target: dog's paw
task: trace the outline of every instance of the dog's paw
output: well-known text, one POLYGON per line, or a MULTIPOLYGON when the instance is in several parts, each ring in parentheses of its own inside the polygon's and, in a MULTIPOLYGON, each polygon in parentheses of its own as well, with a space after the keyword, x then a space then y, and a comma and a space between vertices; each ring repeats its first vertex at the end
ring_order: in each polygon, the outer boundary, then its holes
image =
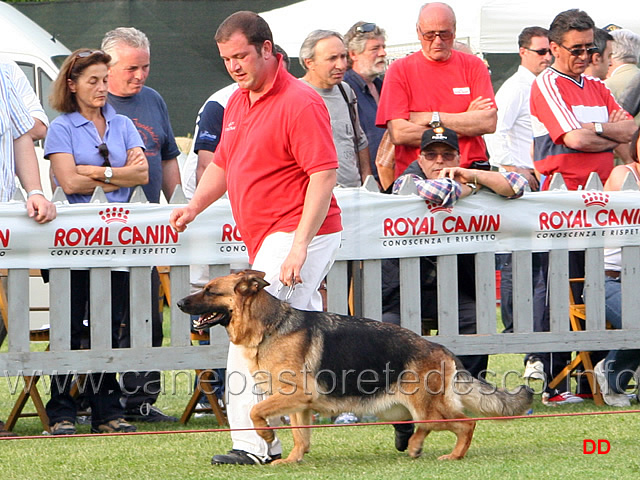
POLYGON ((408 452, 410 457, 415 459, 420 457, 422 453, 422 448, 415 449, 409 448, 409 452, 408 452))
POLYGON ((292 458, 289 457, 281 459, 275 460, 274 461, 269 464, 271 465, 282 465, 300 463, 302 462, 302 458, 292 458))
POLYGON ((454 455, 452 454, 446 454, 448 455, 443 455, 439 457, 438 456, 438 460, 459 460, 463 458, 464 457, 454 455))

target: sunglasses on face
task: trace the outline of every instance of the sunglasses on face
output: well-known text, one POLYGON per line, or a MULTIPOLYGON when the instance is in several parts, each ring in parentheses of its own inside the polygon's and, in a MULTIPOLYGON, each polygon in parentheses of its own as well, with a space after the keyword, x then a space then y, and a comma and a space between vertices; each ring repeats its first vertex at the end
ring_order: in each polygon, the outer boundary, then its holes
POLYGON ((104 55, 104 52, 101 50, 95 50, 91 51, 86 51, 80 52, 74 56, 70 67, 68 71, 68 78, 70 78, 74 67, 76 62, 78 58, 86 58, 91 56, 95 54, 100 54, 104 55))
POLYGON ((548 55, 546 54, 550 53, 550 49, 548 48, 537 49, 533 49, 526 47, 524 47, 526 50, 534 52, 541 56, 548 55))
POLYGON ((427 152, 422 152, 422 156, 427 160, 432 161, 436 160, 439 155, 446 162, 450 162, 456 160, 456 153, 452 152, 443 152, 425 151, 427 152))
POLYGON ((446 31, 430 31, 424 32, 418 27, 419 32, 426 41, 433 41, 436 37, 440 37, 441 40, 446 41, 451 40, 454 36, 454 32, 445 30, 446 31))
POLYGON ((355 30, 358 33, 368 33, 373 31, 377 28, 375 23, 363 23, 363 24, 356 27, 355 30))
POLYGON ((103 164, 102 166, 106 167, 110 167, 111 165, 109 159, 109 151, 107 146, 104 142, 96 147, 97 148, 100 155, 104 160, 103 164))
POLYGON ((593 45, 586 45, 580 48, 570 48, 560 44, 560 46, 569 52, 573 57, 578 57, 586 53, 589 57, 593 54, 598 52, 598 48, 593 45))

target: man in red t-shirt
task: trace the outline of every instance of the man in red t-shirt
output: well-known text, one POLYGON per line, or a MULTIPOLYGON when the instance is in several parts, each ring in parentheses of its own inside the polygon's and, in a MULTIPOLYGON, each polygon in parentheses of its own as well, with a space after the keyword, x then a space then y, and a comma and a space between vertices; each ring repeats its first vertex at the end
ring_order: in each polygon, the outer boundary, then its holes
POLYGON ((547 176, 541 190, 547 190, 552 174, 561 173, 568 190, 576 190, 585 184, 591 172, 597 172, 604 184, 613 168, 613 149, 622 143, 628 143, 636 128, 631 116, 620 107, 609 90, 601 80, 583 74, 589 64, 591 54, 596 50, 594 43, 594 22, 585 12, 575 9, 559 13, 551 24, 549 35, 551 51, 555 58, 554 64, 541 73, 533 84, 530 101, 534 139, 534 166, 537 171, 547 176))
MULTIPOLYGON (((333 140, 329 114, 322 98, 312 89, 288 73, 282 62, 282 56, 274 54, 272 34, 266 22, 254 12, 235 12, 219 26, 215 38, 228 72, 240 88, 231 97, 225 110, 222 136, 212 163, 208 165, 189 204, 172 212, 170 220, 172 226, 180 233, 202 211, 228 191, 232 212, 247 248, 253 269, 265 271, 269 293, 284 300, 287 290, 280 287, 297 285, 289 300, 293 307, 304 310, 322 310, 322 302, 318 288, 331 266, 339 248, 342 228, 340 210, 332 193, 336 181, 337 155, 333 140)), ((268 445, 255 431, 249 415, 251 409, 262 397, 253 393, 254 381, 241 347, 230 344, 227 368, 228 419, 232 430, 233 449, 227 454, 214 456, 211 464, 265 464, 281 457, 282 448, 278 438, 268 445)))
POLYGON ((426 129, 442 125, 455 131, 459 137, 461 166, 467 168, 479 165, 487 165, 486 147, 481 135, 492 132, 496 129, 497 113, 489 72, 483 62, 475 56, 454 50, 456 19, 452 8, 442 3, 430 3, 423 6, 419 14, 417 31, 422 47, 420 51, 392 63, 386 74, 375 124, 389 129, 391 140, 396 146, 395 173, 397 178, 419 155, 419 147, 422 134, 426 129))

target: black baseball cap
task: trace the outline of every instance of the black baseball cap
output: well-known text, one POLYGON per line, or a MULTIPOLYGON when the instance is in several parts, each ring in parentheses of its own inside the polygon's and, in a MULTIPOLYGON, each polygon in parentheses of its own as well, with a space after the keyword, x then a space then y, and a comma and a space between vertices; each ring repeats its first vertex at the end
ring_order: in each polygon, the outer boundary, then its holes
POLYGON ((421 151, 425 150, 430 145, 436 143, 442 143, 447 145, 459 152, 458 138, 456 133, 452 130, 441 126, 439 126, 425 131, 422 136, 420 150, 421 151))

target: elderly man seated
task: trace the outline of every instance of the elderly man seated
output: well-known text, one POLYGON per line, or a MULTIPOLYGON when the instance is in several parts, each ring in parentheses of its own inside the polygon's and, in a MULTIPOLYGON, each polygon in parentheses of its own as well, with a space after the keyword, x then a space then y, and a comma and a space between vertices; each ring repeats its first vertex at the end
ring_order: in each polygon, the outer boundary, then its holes
MULTIPOLYGON (((448 207, 452 206, 460 199, 476 193, 483 188, 508 198, 518 198, 523 195, 527 182, 523 176, 514 172, 496 172, 463 168, 459 167, 460 157, 457 135, 454 131, 443 127, 437 127, 425 131, 422 136, 420 154, 417 160, 410 164, 393 185, 393 193, 397 193, 403 183, 408 180, 415 182, 419 196, 431 203, 448 207)), ((458 265, 459 333, 464 334, 476 334, 476 311, 475 272, 474 256, 470 254, 458 255, 458 265)), ((383 321, 400 324, 400 296, 399 263, 397 259, 385 259, 382 264, 382 279, 383 321)), ((437 319, 438 309, 437 302, 436 257, 422 257, 421 262, 421 298, 422 318, 430 318, 437 319)), ((466 369, 474 376, 480 378, 484 376, 488 361, 488 355, 468 355, 459 357, 466 369)), ((393 425, 396 429, 396 448, 400 451, 405 451, 414 427, 410 424, 393 425)))

